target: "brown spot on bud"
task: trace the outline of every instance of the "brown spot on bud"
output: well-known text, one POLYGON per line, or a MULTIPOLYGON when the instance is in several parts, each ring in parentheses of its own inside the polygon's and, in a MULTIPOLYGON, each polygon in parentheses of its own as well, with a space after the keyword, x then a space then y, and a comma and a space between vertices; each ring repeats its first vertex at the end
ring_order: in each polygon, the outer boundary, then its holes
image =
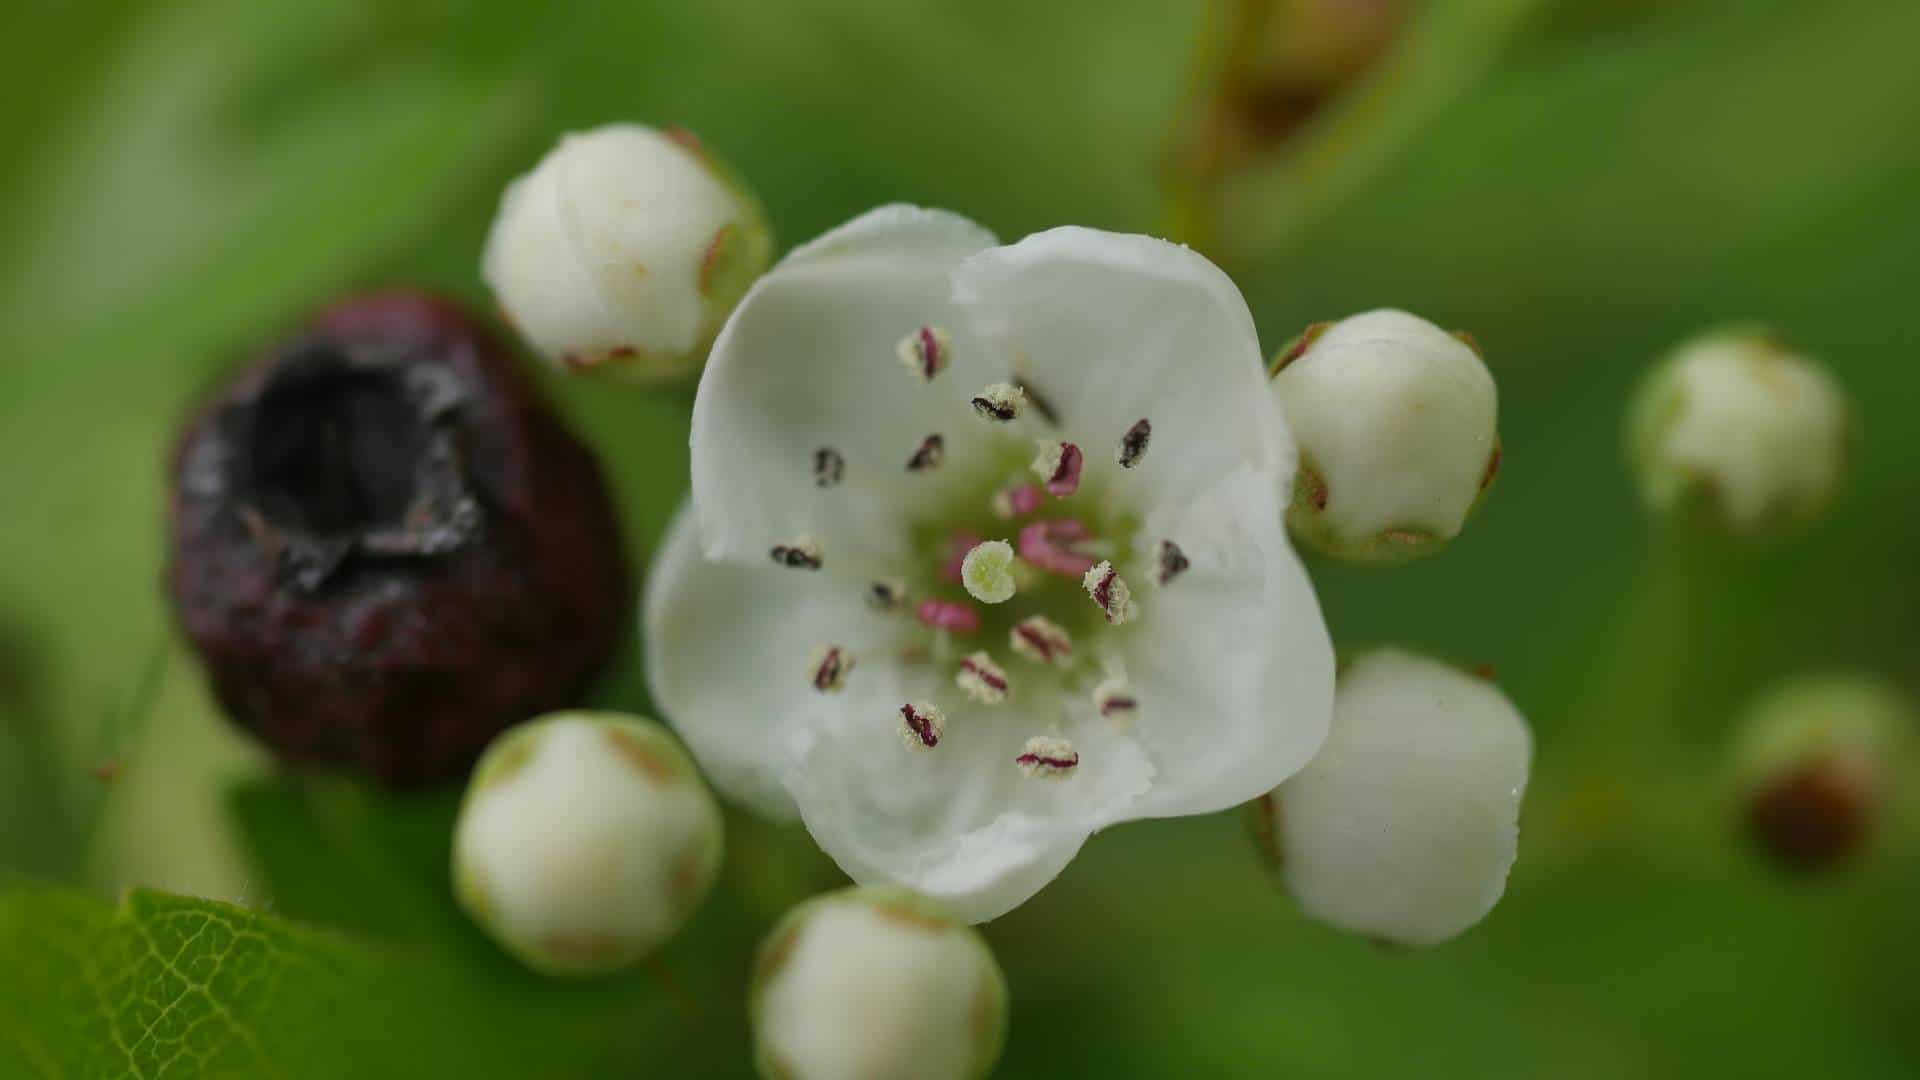
POLYGON ((1879 806, 1879 778, 1869 764, 1840 754, 1828 754, 1803 763, 1779 775, 1753 793, 1748 808, 1748 826, 1761 847, 1781 865, 1793 871, 1810 872, 1828 869, 1859 849, 1875 827, 1879 806))
POLYGON ((728 222, 717 230, 711 239, 704 255, 698 280, 698 289, 703 296, 711 296, 722 269, 733 256, 737 248, 741 231, 737 225, 728 222))
POLYGON ((1303 501, 1315 512, 1324 512, 1329 504, 1330 492, 1325 482, 1311 466, 1302 463, 1298 470, 1294 495, 1294 502, 1297 506, 1303 501))
POLYGON ((1282 867, 1284 860, 1283 848, 1280 841, 1280 824, 1281 806, 1271 791, 1247 804, 1246 820, 1249 833, 1262 860, 1270 870, 1277 871, 1282 867))

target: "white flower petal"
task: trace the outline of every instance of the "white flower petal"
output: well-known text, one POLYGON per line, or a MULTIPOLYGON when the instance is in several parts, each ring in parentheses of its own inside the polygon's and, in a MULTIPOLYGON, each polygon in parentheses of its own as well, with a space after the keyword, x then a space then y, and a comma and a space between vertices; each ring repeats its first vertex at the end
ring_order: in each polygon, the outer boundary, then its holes
POLYGON ((1437 662, 1397 650, 1383 648, 1352 659, 1341 676, 1334 726, 1325 747, 1303 771, 1274 791, 1281 871, 1290 890, 1308 915, 1343 929, 1410 946, 1434 945, 1458 935, 1482 919, 1502 895, 1517 849, 1519 807, 1529 771, 1531 740, 1525 721, 1495 685, 1437 662))
POLYGON ((1257 465, 1291 477, 1294 465, 1284 419, 1267 401, 1260 344, 1244 300, 1229 278, 1205 258, 1184 247, 1148 237, 1069 227, 1043 232, 969 258, 956 272, 956 294, 973 314, 975 331, 998 361, 1024 378, 1058 412, 1063 437, 1080 443, 1089 469, 1112 468, 1117 445, 1142 417, 1152 421, 1152 449, 1115 487, 1141 502, 1180 500, 1205 489, 1241 465, 1257 465))
POLYGON ((1029 898, 1063 869, 1093 829, 1117 818, 1152 784, 1152 767, 1133 741, 1117 734, 1084 703, 1015 698, 995 706, 970 705, 951 692, 948 669, 938 665, 867 664, 845 694, 792 728, 794 767, 788 777, 805 823, 817 842, 854 880, 867 884, 892 882, 937 899, 971 923, 992 919, 1029 898), (1025 775, 1015 763, 1029 736, 1061 733, 1079 749, 1081 763, 1071 776, 1051 780, 1025 775), (948 719, 939 746, 919 753, 908 749, 898 735, 900 703, 941 699, 948 719))
POLYGON ((907 514, 943 490, 937 476, 907 473, 905 463, 928 434, 943 434, 950 458, 986 435, 968 403, 982 383, 979 350, 951 298, 950 273, 962 259, 994 244, 992 235, 955 214, 896 205, 875 210, 793 251, 749 291, 717 339, 700 386, 692 422, 692 484, 705 547, 717 557, 763 561, 768 544, 802 533, 820 538, 830 574, 854 558, 886 562, 899 557, 907 514), (923 326, 938 327, 953 336, 953 367, 929 384, 902 370, 895 353, 899 340, 923 326), (845 460, 845 482, 827 489, 815 486, 812 457, 821 446, 836 449, 845 460))
POLYGON ((1136 734, 1158 770, 1153 790, 1129 814, 1137 818, 1214 812, 1258 797, 1304 766, 1325 740, 1333 710, 1334 658, 1328 632, 1305 569, 1278 526, 1281 499, 1269 472, 1244 467, 1185 506, 1169 508, 1148 518, 1139 538, 1139 559, 1149 561, 1160 539, 1175 539, 1192 565, 1168 586, 1144 590, 1138 630, 1126 639, 1125 667, 1139 702, 1136 734))
MULTIPOLYGON (((687 744, 717 788, 769 818, 792 821, 797 811, 781 780, 787 758, 783 730, 810 709, 840 696, 816 692, 809 683, 805 664, 817 646, 834 643, 859 654, 889 633, 885 623, 865 609, 862 594, 844 581, 764 563, 710 562, 699 547, 695 515, 683 508, 671 526, 647 580, 644 608, 647 678, 656 703, 687 744)), ((848 676, 854 686, 868 675, 867 664, 848 676)))

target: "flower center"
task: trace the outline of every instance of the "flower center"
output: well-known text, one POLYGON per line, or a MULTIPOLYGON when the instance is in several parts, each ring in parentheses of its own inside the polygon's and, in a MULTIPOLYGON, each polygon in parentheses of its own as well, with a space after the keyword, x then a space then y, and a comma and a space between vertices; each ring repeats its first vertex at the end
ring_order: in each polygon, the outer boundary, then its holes
POLYGON ((934 512, 914 523, 909 532, 914 574, 907 582, 924 635, 925 654, 938 663, 944 651, 956 665, 960 656, 980 650, 1006 663, 1012 695, 1053 690, 1084 664, 1095 673, 1100 653, 1111 650, 1111 635, 1125 630, 1109 626, 1106 612, 1083 583, 1088 570, 1104 562, 1131 570, 1142 581, 1151 579, 1151 567, 1134 566, 1137 520, 1111 488, 1126 477, 1107 478, 1092 469, 1069 497, 1055 497, 1034 484, 1031 444, 1010 438, 972 462, 950 461, 949 492, 934 512), (1019 628, 1035 619, 1044 620, 1050 640, 1071 650, 1072 662, 1013 660, 1037 652, 1035 627, 1019 628))

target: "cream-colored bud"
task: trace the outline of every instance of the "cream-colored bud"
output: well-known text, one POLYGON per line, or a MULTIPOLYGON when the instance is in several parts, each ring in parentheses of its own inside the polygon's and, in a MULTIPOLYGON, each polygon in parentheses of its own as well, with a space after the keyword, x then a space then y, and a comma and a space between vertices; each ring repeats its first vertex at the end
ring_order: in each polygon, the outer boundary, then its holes
POLYGON ((566 975, 591 974, 631 966, 676 932, 704 898, 714 879, 722 852, 722 818, 717 804, 676 740, 659 724, 617 714, 571 712, 554 714, 511 729, 495 740, 478 763, 455 826, 452 873, 459 902, 501 946, 540 972, 566 975))
POLYGON ((1833 502, 1843 483, 1852 437, 1851 409, 1841 387, 1821 365, 1784 345, 1776 335, 1758 328, 1733 328, 1710 332, 1685 343, 1654 369, 1638 391, 1629 416, 1626 450, 1646 503, 1661 513, 1698 509, 1717 526, 1737 535, 1758 535, 1790 529, 1819 517, 1833 502))
POLYGON ((1377 310, 1311 329, 1277 357, 1271 387, 1300 449, 1300 464, 1287 519, 1296 535, 1330 556, 1356 562, 1392 562, 1435 552, 1456 536, 1491 484, 1500 464, 1496 384, 1472 341, 1403 311, 1377 310))
POLYGON ((749 189, 691 135, 630 124, 613 124, 565 136, 531 171, 507 187, 487 241, 482 270, 505 315, 532 346, 552 362, 577 370, 601 370, 643 381, 673 378, 699 369, 715 334, 749 285, 768 265, 774 244, 764 213, 749 189))
POLYGON ((1500 898, 1517 851, 1519 808, 1530 768, 1531 738, 1523 718, 1493 683, 1438 662, 1395 649, 1377 649, 1354 657, 1340 672, 1331 734, 1309 764, 1256 805, 1282 880, 1308 916, 1345 930, 1402 946, 1430 946, 1451 939, 1479 922, 1500 898))
POLYGON ((752 981, 750 1000, 758 1067, 763 1076, 783 1080, 849 1080, 853 1078, 914 1078, 918 1080, 969 1080, 987 1075, 999 1057, 1005 1037, 1008 992, 998 964, 980 935, 925 899, 897 889, 855 887, 818 897, 790 911, 763 943, 752 981))

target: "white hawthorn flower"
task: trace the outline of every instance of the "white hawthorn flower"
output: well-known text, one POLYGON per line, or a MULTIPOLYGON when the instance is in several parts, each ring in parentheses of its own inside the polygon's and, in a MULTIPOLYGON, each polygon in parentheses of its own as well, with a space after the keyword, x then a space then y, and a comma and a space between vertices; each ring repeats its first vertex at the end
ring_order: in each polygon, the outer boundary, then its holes
POLYGON ((1752 535, 1790 527, 1816 519, 1835 499, 1843 481, 1851 442, 1851 409, 1843 391, 1824 367, 1784 345, 1773 332, 1756 328, 1730 328, 1702 334, 1681 346, 1644 381, 1629 418, 1628 451, 1647 504, 1665 513, 1696 503, 1731 533, 1752 535))
POLYGON ((1501 462, 1495 382, 1471 340, 1442 330, 1417 316, 1394 310, 1378 310, 1311 328, 1277 357, 1271 387, 1300 446, 1300 471, 1288 515, 1294 533, 1332 557, 1361 562, 1391 562, 1436 552, 1458 534, 1494 480, 1501 462))
POLYGON ((618 969, 638 961, 678 930, 704 897, 716 875, 722 849, 722 821, 718 805, 673 737, 658 724, 618 714, 570 712, 553 714, 510 729, 492 743, 475 768, 455 829, 452 860, 455 891, 462 906, 501 946, 537 970, 553 974, 587 974, 618 969))
POLYGON ((1242 298, 1223 273, 1191 250, 1144 237, 1062 227, 1008 246, 954 214, 894 205, 874 211, 793 252, 752 289, 718 339, 693 408, 691 509, 673 526, 649 578, 646 623, 650 683, 662 707, 719 786, 770 815, 802 818, 818 842, 857 882, 898 882, 980 922, 1016 906, 1058 874, 1091 832, 1123 820, 1218 811, 1260 795, 1300 767, 1320 744, 1331 716, 1332 652, 1315 597, 1284 532, 1282 494, 1296 466, 1284 420, 1263 391, 1259 344, 1242 298), (853 651, 861 663, 834 694, 817 693, 802 674, 821 645, 853 651), (1016 416, 983 415, 972 399, 998 382, 1021 387, 1016 416), (1128 673, 1128 710, 1103 718, 1097 691, 1112 670, 1128 673), (831 485, 817 482, 821 450, 842 465, 831 485), (1047 444, 1045 477, 1033 469, 1036 442, 1047 444), (804 537, 809 559, 783 558, 804 537))
POLYGON ((687 132, 616 123, 566 136, 531 171, 506 188, 483 255, 483 275, 513 326, 546 358, 571 370, 597 369, 640 380, 666 379, 697 369, 719 327, 772 254, 772 236, 759 202, 726 166, 687 132))
POLYGON ((988 1075, 1000 1055, 1006 1028, 1008 994, 1001 968, 978 933, 922 898, 898 889, 854 887, 815 898, 790 911, 762 944, 749 993, 757 1063, 762 1076, 784 1080, 845 1080, 849 1078, 915 1078, 919 1080, 967 1080, 988 1075))
POLYGON ((1439 662, 1394 649, 1377 649, 1359 655, 1342 665, 1332 730, 1315 759, 1254 807, 1280 876, 1307 915, 1336 927, 1402 946, 1429 946, 1449 940, 1479 922, 1500 898, 1517 851, 1519 809, 1530 766, 1531 737, 1523 718, 1493 683, 1439 662))

